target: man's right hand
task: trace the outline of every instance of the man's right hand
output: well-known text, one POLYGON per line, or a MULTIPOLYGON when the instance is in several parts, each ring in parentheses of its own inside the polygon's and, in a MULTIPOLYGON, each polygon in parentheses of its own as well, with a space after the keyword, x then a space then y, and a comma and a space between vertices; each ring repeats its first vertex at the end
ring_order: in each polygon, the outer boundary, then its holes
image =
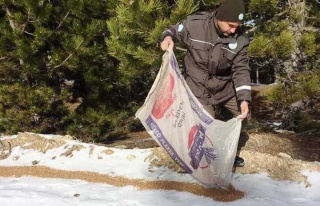
POLYGON ((161 43, 161 49, 164 51, 168 51, 169 49, 169 47, 174 48, 174 43, 171 37, 172 36, 166 36, 161 43))

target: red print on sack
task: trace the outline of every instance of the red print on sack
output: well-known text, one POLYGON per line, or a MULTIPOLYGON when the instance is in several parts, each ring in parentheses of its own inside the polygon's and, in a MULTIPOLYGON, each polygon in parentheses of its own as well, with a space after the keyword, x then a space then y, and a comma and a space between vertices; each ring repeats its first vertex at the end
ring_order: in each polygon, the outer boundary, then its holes
POLYGON ((174 86, 175 80, 172 74, 170 72, 169 78, 169 82, 167 79, 166 83, 167 82, 160 92, 154 104, 151 112, 153 116, 157 119, 161 119, 165 113, 169 108, 171 106, 175 99, 172 94, 174 86))
POLYGON ((188 147, 189 151, 192 144, 194 141, 194 137, 196 134, 198 130, 198 126, 196 125, 194 125, 191 129, 189 133, 188 143, 188 147))

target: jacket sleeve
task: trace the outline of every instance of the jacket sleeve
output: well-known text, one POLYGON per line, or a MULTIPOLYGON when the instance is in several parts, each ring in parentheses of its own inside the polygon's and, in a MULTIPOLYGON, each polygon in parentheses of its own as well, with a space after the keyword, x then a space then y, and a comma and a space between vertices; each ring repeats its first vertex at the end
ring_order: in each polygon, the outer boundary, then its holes
POLYGON ((176 42, 177 41, 175 35, 176 37, 176 32, 174 28, 175 25, 174 25, 167 27, 163 32, 160 37, 160 41, 162 42, 163 41, 165 37, 170 36, 173 40, 174 41, 176 42))
POLYGON ((232 71, 233 75, 232 76, 233 81, 236 92, 237 100, 240 101, 246 100, 245 101, 251 102, 251 81, 249 69, 249 62, 247 54, 247 50, 249 43, 249 42, 244 45, 244 46, 239 52, 235 58, 233 62, 232 71))
POLYGON ((187 38, 188 30, 187 31, 188 26, 188 22, 189 21, 185 20, 183 22, 175 24, 170 26, 165 29, 160 37, 160 41, 164 41, 162 40, 167 36, 171 36, 174 42, 181 42, 185 44, 188 42, 186 42, 187 38))
POLYGON ((208 16, 212 13, 204 12, 197 12, 193 14, 188 16, 185 20, 174 25, 172 25, 166 28, 160 37, 160 41, 164 41, 162 40, 167 36, 171 36, 173 39, 173 41, 182 43, 188 46, 190 46, 190 31, 193 30, 197 30, 195 29, 199 28, 194 26, 199 24, 198 20, 203 21, 207 20, 208 16))

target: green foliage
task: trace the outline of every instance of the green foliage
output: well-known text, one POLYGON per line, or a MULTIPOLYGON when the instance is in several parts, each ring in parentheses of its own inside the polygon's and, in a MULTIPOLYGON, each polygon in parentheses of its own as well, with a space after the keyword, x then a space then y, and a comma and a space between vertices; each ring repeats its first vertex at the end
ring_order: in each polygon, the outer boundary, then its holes
MULTIPOLYGON (((78 0, 45 1, 41 0, 0 0, 0 110, 0 131, 7 133, 22 131, 45 133, 68 133, 86 141, 108 141, 111 135, 142 128, 138 121, 133 118, 136 110, 141 106, 153 82, 161 63, 162 52, 159 46, 159 38, 165 27, 183 20, 188 15, 198 10, 214 9, 222 0, 205 0, 201 1, 187 0, 168 1, 154 0, 78 0)), ((312 72, 319 67, 320 35, 314 28, 319 28, 319 3, 307 0, 305 9, 297 1, 290 5, 285 1, 252 0, 245 1, 248 7, 248 16, 254 27, 249 35, 254 40, 249 48, 250 65, 263 74, 282 66, 296 50, 303 51, 298 60, 300 70, 312 72), (302 25, 302 20, 310 30, 296 28, 302 25), (308 18, 303 18, 300 8, 308 18)), ((313 97, 318 95, 319 81, 315 75, 307 75, 293 78, 294 83, 286 81, 286 86, 279 86, 279 92, 270 96, 276 101, 286 104, 306 96, 313 97)))
POLYGON ((288 110, 289 119, 285 119, 290 122, 294 125, 293 130, 298 133, 312 130, 315 131, 320 131, 320 123, 316 120, 320 118, 319 107, 320 85, 320 75, 319 71, 314 74, 308 73, 304 73, 293 76, 292 81, 279 84, 275 87, 270 90, 267 94, 268 99, 272 102, 275 108, 279 111, 284 110, 288 110), (292 107, 292 103, 300 103, 305 104, 305 108, 297 109, 287 109, 292 107))
POLYGON ((175 3, 156 0, 144 0, 129 1, 125 0, 77 1, 70 0, 54 1, 32 0, 0 1, 0 58, 1 92, 6 94, 1 97, 0 112, 1 116, 0 127, 1 132, 12 133, 23 130, 31 132, 49 133, 69 133, 81 139, 103 141, 108 138, 110 132, 130 130, 141 127, 133 117, 135 112, 144 100, 148 91, 159 68, 162 54, 159 48, 159 37, 165 27, 173 20, 181 19, 196 10, 197 4, 192 1, 180 0, 175 3))
POLYGON ((249 6, 249 11, 253 16, 253 18, 261 19, 261 17, 266 17, 264 18, 268 19, 274 15, 275 15, 278 9, 278 5, 279 1, 277 0, 251 0, 249 6))
POLYGON ((297 77, 297 83, 295 86, 300 89, 305 97, 309 97, 311 99, 316 98, 314 97, 320 94, 320 72, 313 74, 302 74, 297 77))
POLYGON ((319 47, 316 43, 316 37, 315 33, 303 33, 299 43, 299 46, 304 53, 309 56, 311 56, 315 55, 317 51, 317 47, 319 47))
POLYGON ((306 21, 307 24, 316 28, 320 28, 320 23, 319 18, 320 20, 320 14, 319 9, 320 11, 320 5, 318 1, 310 0, 306 0, 308 7, 308 16, 312 18, 307 18, 306 21))
MULTIPOLYGON (((223 0, 200 0, 202 1, 198 1, 199 6, 199 10, 204 11, 211 10, 217 8, 218 6, 222 1, 223 0)), ((197 1, 195 1, 193 2, 197 3, 197 1)))
POLYGON ((248 54, 252 57, 265 57, 270 49, 270 42, 269 38, 263 35, 258 35, 260 36, 256 36, 256 38, 251 43, 249 46, 248 50, 248 54))
POLYGON ((173 24, 175 24, 181 21, 186 18, 186 16, 193 13, 199 9, 199 3, 195 3, 194 0, 180 0, 176 1, 176 6, 172 9, 170 17, 170 22, 173 24))
POLYGON ((300 4, 296 5, 295 7, 291 7, 289 11, 289 15, 290 15, 294 23, 298 23, 302 21, 301 20, 305 17, 303 16, 305 11, 304 10, 302 5, 300 4))
MULTIPOLYGON (((121 90, 121 95, 126 98, 117 99, 124 108, 127 108, 126 112, 133 115, 138 107, 136 105, 141 106, 153 82, 161 64, 161 57, 163 53, 160 48, 159 43, 159 39, 163 31, 168 25, 177 23, 183 19, 189 14, 195 12, 199 5, 193 2, 195 1, 185 0, 176 1, 172 7, 165 2, 158 0, 136 0, 134 1, 120 0, 115 10, 115 16, 111 18, 107 21, 107 25, 110 35, 105 40, 108 50, 108 54, 117 59, 117 71, 120 73, 118 82, 116 83, 126 90, 121 90), (130 107, 126 105, 135 105, 130 107)), ((127 114, 119 115, 122 116, 127 119, 127 114)))
MULTIPOLYGON (((152 65, 159 57, 159 52, 156 50, 157 44, 161 29, 158 28, 166 22, 156 21, 156 23, 153 19, 158 17, 161 13, 162 7, 160 1, 135 1, 132 3, 123 0, 119 2, 116 8, 116 17, 110 19, 107 23, 108 28, 111 34, 111 36, 105 40, 108 47, 108 53, 119 61, 118 69, 121 73, 121 78, 120 82, 129 88, 133 79, 143 76, 142 73, 145 66, 152 65)), ((152 68, 149 68, 147 72, 152 72, 152 68)))
MULTIPOLYGON (((72 135, 89 138, 97 134, 97 129, 90 124, 83 124, 83 131, 68 129, 81 120, 86 119, 88 114, 88 121, 93 123, 98 118, 89 118, 94 116, 89 108, 98 108, 102 105, 108 106, 110 110, 119 108, 118 100, 119 92, 122 88, 116 84, 119 74, 115 68, 114 59, 108 56, 104 39, 108 33, 106 21, 110 16, 108 11, 112 10, 109 6, 114 6, 117 1, 106 0, 98 1, 93 0, 81 1, 65 0, 61 1, 23 0, 8 1, 0 1, 0 47, 0 68, 1 80, 3 99, 0 113, 5 121, 1 121, 1 131, 8 133, 14 133, 18 131, 24 131, 46 133, 64 133, 70 130, 72 135), (33 118, 40 118, 37 122, 33 118)), ((108 126, 107 118, 101 118, 99 124, 108 126)), ((101 134, 107 130, 98 126, 101 134)), ((106 116, 105 111, 101 111, 100 116, 106 116)))
POLYGON ((290 21, 286 20, 280 20, 282 21, 277 21, 268 23, 265 25, 264 30, 265 35, 271 36, 275 36, 279 35, 282 31, 288 30, 288 28, 290 25, 290 21))
POLYGON ((283 99, 284 95, 286 95, 286 92, 284 88, 283 84, 277 84, 272 90, 268 91, 266 95, 268 99, 269 100, 273 103, 277 105, 279 104, 282 105, 280 104, 285 104, 285 101, 283 99))
POLYGON ((300 132, 313 131, 320 131, 320 123, 316 121, 315 120, 314 116, 305 112, 301 111, 298 111, 294 116, 295 124, 297 125, 295 129, 295 132, 300 133, 300 132))
MULTIPOLYGON (((132 79, 143 76, 147 76, 153 79, 160 65, 159 60, 162 54, 159 49, 159 38, 165 27, 178 22, 197 9, 197 5, 193 1, 183 0, 177 1, 175 6, 172 10, 170 18, 166 18, 168 5, 158 0, 140 0, 134 1, 120 0, 115 12, 116 16, 107 21, 108 28, 111 34, 109 38, 105 39, 108 46, 108 51, 110 55, 116 58, 119 62, 118 68, 122 75, 121 82, 125 84, 125 86, 132 87, 132 79)), ((150 80, 144 80, 147 84, 145 85, 150 85, 150 80)))
POLYGON ((2 119, 7 121, 0 121, 0 130, 3 130, 7 133, 14 133, 27 131, 42 132, 46 133, 54 131, 59 125, 60 119, 67 114, 67 109, 63 106, 62 102, 57 99, 53 89, 44 85, 39 86, 35 89, 27 86, 22 82, 18 82, 11 84, 5 84, 0 86, 0 93, 2 94, 0 98, 0 112, 2 119))
POLYGON ((302 100, 308 97, 310 99, 316 99, 317 96, 320 95, 320 78, 319 74, 314 75, 314 74, 303 73, 298 75, 294 78, 292 82, 287 82, 284 84, 279 84, 270 91, 267 96, 270 101, 277 105, 288 106, 288 105, 297 101, 302 100))
POLYGON ((81 108, 82 112, 74 112, 66 118, 65 117, 65 121, 69 123, 67 130, 67 133, 72 134, 87 142, 96 140, 106 135, 108 129, 112 126, 115 126, 110 124, 111 117, 106 114, 108 114, 106 108, 103 106, 96 109, 91 107, 81 108))
POLYGON ((291 55, 295 48, 295 41, 294 36, 291 32, 287 31, 282 31, 279 36, 273 38, 272 41, 273 50, 272 48, 272 54, 274 57, 283 59, 287 58, 291 55))
MULTIPOLYGON (((319 52, 318 54, 320 43, 319 38, 317 38, 319 25, 317 20, 320 16, 319 11, 319 4, 312 1, 282 1, 251 0, 249 3, 249 15, 252 19, 247 25, 250 29, 250 35, 253 41, 249 48, 249 54, 251 58, 250 64, 254 68, 253 71, 267 72, 266 62, 273 64, 274 69, 270 70, 270 76, 275 70, 275 81, 278 82, 280 81, 279 77, 287 73, 305 71, 310 71, 315 69, 319 63, 319 52), (312 38, 315 34, 315 39, 312 38)), ((266 81, 259 78, 261 83, 266 81)))

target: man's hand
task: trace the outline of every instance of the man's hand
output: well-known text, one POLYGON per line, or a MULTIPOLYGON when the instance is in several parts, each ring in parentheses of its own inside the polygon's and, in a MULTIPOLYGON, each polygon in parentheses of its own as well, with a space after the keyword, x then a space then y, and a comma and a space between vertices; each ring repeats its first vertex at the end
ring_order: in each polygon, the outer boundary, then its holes
POLYGON ((241 112, 241 116, 240 118, 242 122, 245 118, 247 118, 248 112, 249 114, 249 109, 248 102, 246 101, 242 101, 240 105, 241 112))
POLYGON ((172 36, 166 36, 161 43, 161 49, 164 51, 168 51, 170 46, 172 48, 174 47, 174 43, 171 37, 172 36))

